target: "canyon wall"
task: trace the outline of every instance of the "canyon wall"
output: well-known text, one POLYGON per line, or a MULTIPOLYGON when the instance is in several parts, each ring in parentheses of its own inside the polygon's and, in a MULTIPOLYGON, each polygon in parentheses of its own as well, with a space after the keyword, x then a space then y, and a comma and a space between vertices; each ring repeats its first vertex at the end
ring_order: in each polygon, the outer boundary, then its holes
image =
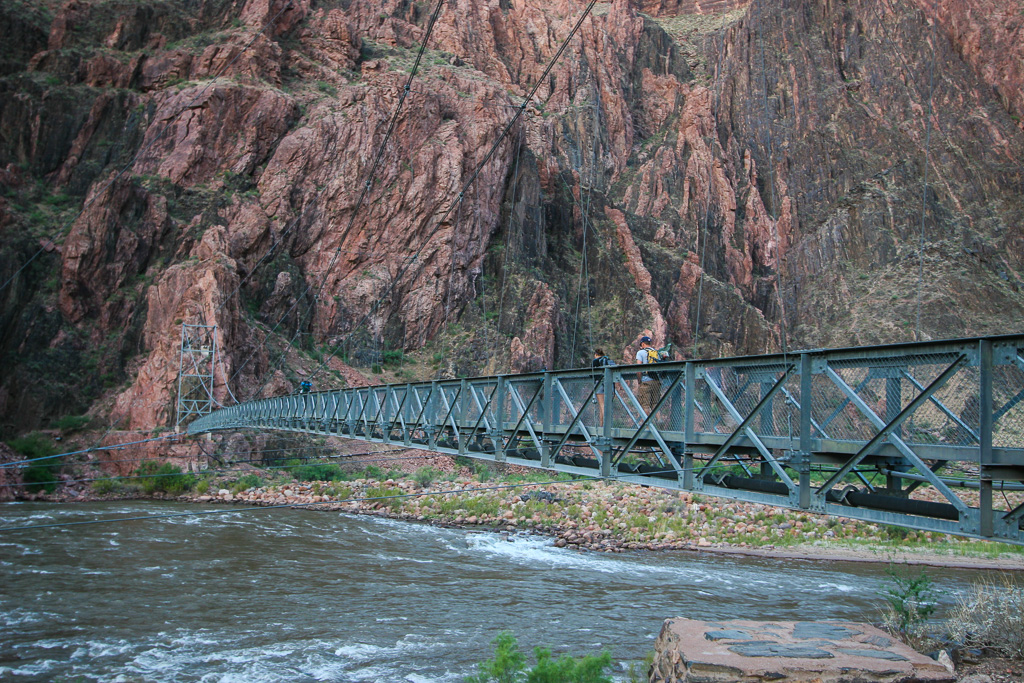
POLYGON ((625 360, 640 333, 675 344, 677 358, 1020 331, 1024 209, 1020 13, 1009 0, 940 3, 929 0, 762 1, 626 0, 599 2, 550 74, 539 80, 585 5, 574 0, 453 0, 445 2, 400 112, 393 118, 435 5, 401 0, 71 0, 63 4, 4 3, 0 15, 8 29, 0 75, 0 283, 0 431, 8 435, 42 426, 59 415, 90 411, 122 430, 173 427, 181 324, 216 325, 220 351, 213 393, 220 403, 290 391, 305 377, 321 388, 365 381, 350 365, 375 365, 387 351, 418 354, 441 375, 581 366, 594 344, 625 360), (504 139, 498 136, 539 81, 537 93, 504 139))

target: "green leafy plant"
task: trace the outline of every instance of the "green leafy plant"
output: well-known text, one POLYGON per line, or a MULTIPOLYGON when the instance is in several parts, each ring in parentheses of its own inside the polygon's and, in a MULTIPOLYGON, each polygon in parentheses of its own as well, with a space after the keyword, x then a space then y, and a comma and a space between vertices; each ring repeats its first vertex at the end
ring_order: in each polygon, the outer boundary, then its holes
POLYGON ((882 594, 887 604, 883 620, 887 630, 917 649, 927 646, 928 639, 924 631, 925 624, 935 611, 934 590, 932 581, 922 569, 919 574, 913 575, 906 571, 898 570, 891 564, 886 571, 891 583, 882 594))
POLYGON ((195 476, 183 473, 180 468, 170 463, 158 463, 154 461, 143 462, 135 472, 135 482, 145 494, 152 494, 158 492, 166 493, 170 495, 180 495, 191 490, 195 486, 196 480, 195 476))
POLYGON ((257 488, 263 486, 263 481, 256 475, 251 473, 242 476, 232 485, 230 489, 233 494, 242 492, 252 488, 257 488))
POLYGON ((303 481, 334 481, 344 479, 345 475, 340 466, 332 463, 316 463, 297 466, 292 470, 292 474, 296 480, 303 481))
POLYGON ((369 487, 366 492, 366 498, 371 499, 377 499, 376 502, 392 510, 400 508, 406 500, 403 493, 400 489, 388 486, 369 487))
POLYGON ((431 485, 438 477, 440 473, 435 469, 431 467, 421 467, 415 471, 412 477, 415 482, 421 487, 425 488, 431 485))
POLYGON ((537 646, 534 651, 537 662, 532 669, 526 670, 526 657, 520 652, 517 640, 511 632, 503 631, 494 639, 495 653, 493 658, 478 664, 478 674, 464 679, 470 683, 611 683, 613 679, 604 672, 611 667, 611 654, 606 651, 598 655, 588 655, 577 659, 566 654, 554 660, 551 650, 537 646))
POLYGON ((27 460, 47 459, 42 461, 28 463, 21 471, 22 479, 26 486, 26 491, 54 493, 58 485, 57 478, 60 472, 61 466, 57 458, 49 458, 56 453, 48 437, 42 434, 34 433, 8 441, 8 445, 27 460))
POLYGON ((369 465, 362 471, 363 478, 370 479, 381 480, 386 478, 383 470, 375 465, 369 465))
POLYGON ((649 673, 653 665, 655 656, 655 652, 651 649, 641 662, 630 662, 628 669, 628 677, 627 679, 629 683, 647 683, 649 680, 649 673))
POLYGON ((478 675, 465 678, 466 683, 514 683, 523 680, 523 672, 526 662, 525 656, 520 652, 517 640, 511 632, 503 631, 496 636, 492 643, 495 648, 494 657, 478 664, 478 675))
POLYGON ((84 415, 77 416, 67 415, 54 420, 51 424, 51 427, 66 433, 80 430, 88 426, 91 420, 90 416, 84 415))
POLYGON ((112 477, 105 477, 96 480, 91 483, 91 488, 94 494, 98 495, 117 494, 121 494, 125 493, 130 489, 120 479, 112 477))

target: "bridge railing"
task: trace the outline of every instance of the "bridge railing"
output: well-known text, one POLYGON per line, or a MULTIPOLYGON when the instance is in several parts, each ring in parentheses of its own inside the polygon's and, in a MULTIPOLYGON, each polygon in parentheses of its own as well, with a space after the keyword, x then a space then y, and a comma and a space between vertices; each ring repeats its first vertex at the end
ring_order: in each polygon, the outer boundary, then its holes
POLYGON ((1015 489, 1024 475, 1024 335, 665 363, 652 366, 624 366, 364 387, 271 398, 240 404, 200 418, 189 426, 190 432, 245 428, 291 430, 347 437, 598 476, 655 480, 660 485, 934 530, 1019 540, 1024 507, 994 506, 993 491, 1015 489), (935 489, 938 500, 926 506, 908 497, 921 486, 935 489), (978 492, 966 497, 952 490, 966 481, 978 492))

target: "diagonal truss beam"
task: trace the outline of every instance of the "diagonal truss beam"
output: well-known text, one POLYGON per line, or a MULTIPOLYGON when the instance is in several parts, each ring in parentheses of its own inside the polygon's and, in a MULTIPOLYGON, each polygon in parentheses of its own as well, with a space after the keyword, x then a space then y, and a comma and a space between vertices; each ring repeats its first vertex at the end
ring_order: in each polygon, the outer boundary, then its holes
MULTIPOLYGON (((976 441, 980 442, 980 435, 933 395, 929 397, 929 401, 935 405, 944 414, 959 427, 972 437, 976 441)), ((911 383, 919 392, 923 392, 926 388, 914 377, 905 370, 901 370, 901 375, 911 382, 911 383)))
POLYGON ((933 395, 935 391, 946 383, 967 361, 967 357, 962 354, 949 366, 905 408, 891 421, 887 424, 847 385, 831 366, 827 366, 825 372, 829 377, 879 430, 875 437, 870 440, 817 490, 819 496, 830 490, 885 439, 889 439, 912 464, 962 513, 967 512, 967 506, 931 469, 902 439, 893 433, 895 429, 933 395))
POLYGON ((531 397, 528 403, 524 406, 517 387, 509 383, 508 388, 510 397, 515 405, 520 411, 521 414, 512 431, 509 439, 504 446, 503 451, 507 455, 508 447, 511 443, 512 439, 518 434, 520 428, 524 423, 539 453, 543 450, 543 445, 536 433, 532 422, 528 417, 528 413, 540 395, 543 385, 538 386, 531 397))
MULTIPOLYGON (((662 393, 651 412, 636 429, 633 435, 625 445, 612 460, 613 464, 619 462, 625 454, 631 450, 642 435, 647 431, 657 440, 669 462, 678 473, 682 473, 683 469, 679 464, 657 429, 652 423, 653 419, 658 413, 661 407, 670 396, 672 392, 680 383, 683 377, 683 373, 676 373, 675 377, 667 390, 662 393)), ((620 376, 620 380, 629 396, 637 405, 640 415, 645 415, 642 407, 620 376)))
POLYGON ((733 404, 713 379, 705 375, 704 380, 723 404, 731 415, 739 424, 713 456, 697 474, 697 479, 701 480, 718 462, 722 458, 741 435, 747 436, 778 475, 791 491, 795 489, 795 484, 750 426, 753 421, 766 406, 770 405, 773 398, 782 388, 790 375, 795 369, 795 365, 790 364, 784 370, 783 374, 763 396, 747 417, 743 418, 733 404))
MULTIPOLYGON (((559 454, 561 449, 568 440, 576 426, 579 425, 583 435, 591 449, 599 459, 603 456, 594 446, 593 441, 585 427, 580 421, 583 413, 582 409, 577 413, 575 409, 566 393, 562 387, 561 383, 557 378, 552 382, 560 392, 570 411, 573 415, 573 418, 560 439, 552 451, 551 456, 553 458, 559 454)), ((583 403, 584 408, 594 395, 598 387, 595 385, 590 391, 583 403)))

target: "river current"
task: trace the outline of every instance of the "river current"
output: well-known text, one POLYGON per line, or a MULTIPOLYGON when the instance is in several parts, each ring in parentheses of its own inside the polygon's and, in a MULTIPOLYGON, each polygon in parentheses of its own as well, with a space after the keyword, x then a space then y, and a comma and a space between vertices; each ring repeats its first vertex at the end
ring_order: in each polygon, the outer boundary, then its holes
MULTIPOLYGON (((883 564, 784 560, 679 552, 606 554, 555 548, 550 538, 449 529, 376 517, 287 509, 227 513, 0 532, 0 681, 63 681, 251 683, 333 681, 444 682, 461 680, 492 654, 490 642, 499 631, 512 630, 527 653, 537 644, 574 656, 609 649, 618 667, 645 657, 665 618, 814 620, 827 619, 878 621, 883 591, 891 585, 883 564)), ((1 527, 225 509, 135 501, 80 504, 13 503, 0 505, 1 527)), ((943 610, 978 576, 977 572, 928 569, 943 610)))

